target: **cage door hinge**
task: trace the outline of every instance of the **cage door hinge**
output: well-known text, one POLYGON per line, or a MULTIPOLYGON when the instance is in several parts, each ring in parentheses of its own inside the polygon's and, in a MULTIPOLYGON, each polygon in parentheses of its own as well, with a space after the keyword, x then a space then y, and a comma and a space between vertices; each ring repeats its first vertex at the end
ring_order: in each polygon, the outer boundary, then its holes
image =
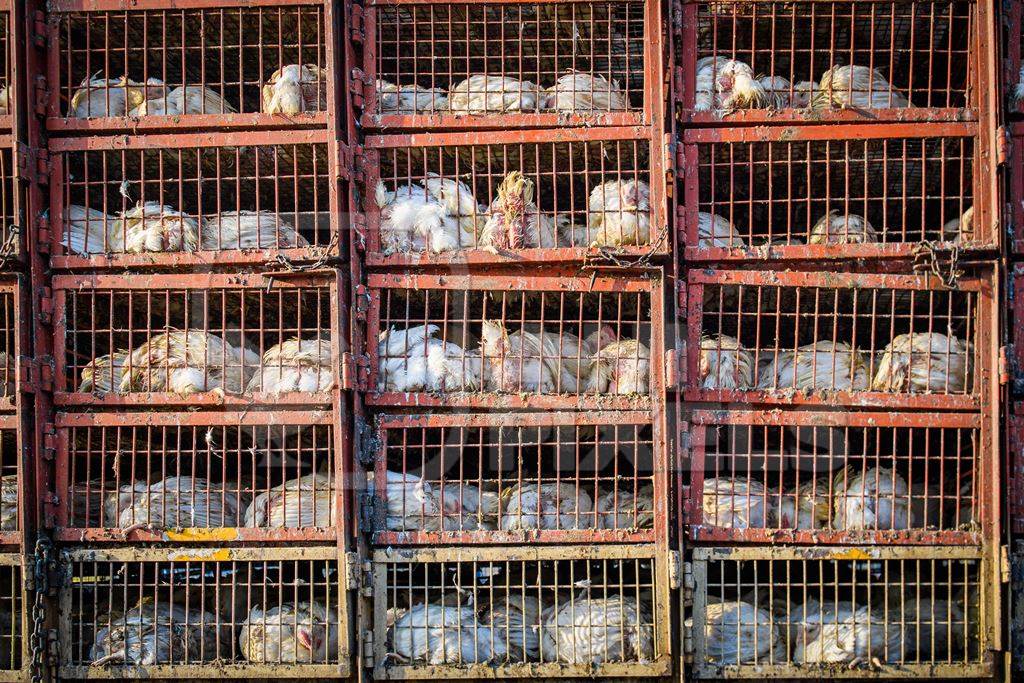
POLYGON ((365 533, 372 533, 377 531, 380 527, 379 521, 383 516, 384 509, 383 506, 384 502, 379 496, 373 493, 363 493, 360 497, 360 522, 361 530, 365 533))
POLYGON ((36 217, 35 223, 36 227, 36 247, 39 252, 46 254, 50 254, 51 241, 52 237, 50 229, 49 217, 47 213, 39 213, 36 217))
POLYGON ((1008 131, 1005 126, 998 126, 996 133, 996 158, 997 166, 1003 166, 1007 160, 1011 150, 1011 139, 1008 131))
POLYGON ((371 670, 375 667, 374 648, 374 636, 372 630, 364 630, 362 636, 362 656, 365 668, 371 670))
POLYGON ((40 116, 45 116, 48 110, 51 93, 46 77, 43 75, 37 75, 34 80, 34 95, 33 102, 35 113, 40 116))
POLYGON ((352 43, 360 45, 365 41, 365 31, 364 8, 360 5, 354 2, 350 4, 349 22, 350 34, 350 39, 352 43))
POLYGON ((999 347, 998 364, 998 374, 1000 387, 1001 386, 1008 384, 1011 377, 1011 371, 1009 358, 1010 356, 1010 350, 1006 344, 999 347))
POLYGON ((358 463, 365 467, 369 467, 375 464, 377 451, 379 447, 379 443, 373 425, 361 416, 356 418, 355 423, 355 428, 359 438, 358 443, 359 449, 356 454, 358 463))
POLYGON ((682 350, 670 349, 665 352, 666 380, 666 389, 680 389, 684 387, 686 380, 686 370, 685 357, 682 350))
POLYGON ((683 570, 682 566, 681 555, 678 551, 668 551, 668 569, 669 587, 673 590, 678 590, 681 586, 682 577, 681 575, 683 570))
POLYGON ((47 45, 47 40, 49 35, 47 23, 47 16, 45 12, 41 10, 37 10, 34 14, 33 19, 34 45, 39 48, 45 48, 47 45))
POLYGON ((40 289, 39 304, 39 319, 42 324, 50 325, 53 321, 54 305, 52 295, 52 288, 44 286, 40 289))
POLYGON ((370 299, 369 289, 364 284, 357 284, 354 289, 354 304, 353 308, 354 318, 358 321, 365 323, 367 319, 367 314, 369 309, 370 299))
POLYGON ((41 426, 42 444, 42 455, 44 460, 53 461, 56 459, 57 447, 57 433, 54 423, 50 422, 46 422, 41 426))
POLYGON ((350 216, 350 221, 354 237, 354 246, 356 251, 361 254, 366 253, 366 231, 367 227, 366 214, 360 211, 354 211, 350 216))
POLYGON ((346 586, 348 590, 354 591, 359 589, 361 585, 361 563, 357 552, 345 552, 345 570, 346 586))
POLYGON ((1009 583, 1011 579, 1011 566, 1009 550, 1008 546, 1002 545, 1000 548, 1000 574, 1002 583, 1009 583))
POLYGON ((342 362, 341 369, 342 375, 341 379, 342 389, 354 391, 362 389, 365 382, 364 378, 369 366, 369 358, 364 354, 356 354, 349 352, 342 353, 342 362))
POLYGON ((354 166, 354 157, 352 147, 344 144, 336 143, 335 174, 337 180, 351 180, 353 176, 354 166))
POLYGON ((366 73, 358 67, 353 67, 350 73, 350 93, 352 97, 352 105, 359 107, 364 106, 365 100, 365 90, 370 84, 370 80, 366 73))
POLYGON ((18 143, 16 149, 16 159, 15 172, 18 178, 30 183, 43 184, 48 184, 49 176, 49 155, 47 150, 33 148, 23 143, 18 143))

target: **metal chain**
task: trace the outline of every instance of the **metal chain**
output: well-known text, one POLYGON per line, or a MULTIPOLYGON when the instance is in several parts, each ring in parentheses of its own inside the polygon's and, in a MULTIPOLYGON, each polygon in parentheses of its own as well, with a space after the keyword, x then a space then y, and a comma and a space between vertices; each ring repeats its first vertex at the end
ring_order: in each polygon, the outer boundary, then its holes
POLYGON ((913 251, 914 262, 913 267, 915 271, 924 271, 938 278, 946 289, 956 289, 960 278, 964 272, 959 263, 961 251, 959 243, 954 243, 950 248, 950 253, 947 266, 943 268, 939 255, 940 249, 934 242, 925 241, 918 244, 913 251))
POLYGON ((19 244, 19 237, 21 233, 21 229, 19 225, 15 224, 8 225, 8 233, 4 242, 0 247, 0 268, 5 267, 10 259, 16 255, 17 248, 19 244))
POLYGON ((33 584, 35 593, 32 608, 32 631, 30 635, 31 659, 31 683, 41 683, 44 679, 43 673, 46 666, 46 655, 48 647, 48 634, 45 626, 46 616, 46 599, 50 589, 50 571, 54 565, 53 546, 49 538, 41 535, 36 542, 32 568, 33 572, 33 584))
POLYGON ((318 248, 314 248, 314 251, 318 256, 316 260, 308 264, 297 264, 287 257, 279 253, 275 259, 267 264, 268 266, 275 265, 281 266, 291 272, 303 272, 319 270, 334 258, 332 252, 339 242, 339 236, 338 232, 334 232, 330 241, 325 247, 318 248))
POLYGON ((657 256, 661 248, 667 241, 668 229, 664 229, 657 241, 651 244, 649 249, 637 257, 633 258, 620 256, 621 252, 614 247, 598 247, 596 256, 585 256, 582 269, 593 268, 600 262, 609 263, 614 267, 623 268, 644 268, 650 265, 653 258, 657 256))

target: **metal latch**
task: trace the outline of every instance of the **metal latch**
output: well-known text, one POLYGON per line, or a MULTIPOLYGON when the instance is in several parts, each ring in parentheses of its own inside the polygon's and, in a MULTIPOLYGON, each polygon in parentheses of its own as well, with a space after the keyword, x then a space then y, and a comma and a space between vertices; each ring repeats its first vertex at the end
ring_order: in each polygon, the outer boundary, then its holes
POLYGON ((361 563, 358 554, 354 552, 345 552, 345 571, 346 585, 348 590, 358 590, 360 587, 361 563))
POLYGON ((381 526, 378 522, 383 515, 383 500, 375 494, 367 493, 362 493, 360 499, 360 524, 363 532, 374 532, 381 526))
POLYGON ((349 23, 350 29, 350 38, 353 43, 358 44, 363 44, 365 37, 365 31, 364 10, 362 6, 354 2, 350 4, 350 19, 349 23))
POLYGON ((1011 139, 1008 131, 1005 126, 999 126, 996 131, 996 160, 997 166, 1001 166, 1005 164, 1009 155, 1011 147, 1011 139))
POLYGON ((668 556, 668 563, 669 585, 672 590, 676 590, 680 588, 681 584, 682 563, 681 558, 681 554, 677 551, 669 551, 668 556))
POLYGON ((55 459, 57 448, 56 428, 53 422, 47 422, 42 425, 41 430, 43 447, 43 451, 42 455, 45 460, 51 461, 55 459))
POLYGON ((355 319, 365 323, 367 318, 367 314, 370 304, 370 294, 368 288, 362 284, 357 284, 354 289, 354 303, 353 310, 355 319))
POLYGON ((342 390, 355 390, 357 387, 357 371, 354 358, 352 352, 343 352, 341 358, 341 386, 342 390))
POLYGON ((1011 579, 1011 565, 1009 557, 1009 551, 1008 546, 1004 545, 1000 547, 1000 565, 1001 583, 1009 583, 1011 579))
POLYGON ((362 645, 364 666, 368 669, 372 669, 375 667, 374 650, 374 638, 372 630, 367 630, 363 632, 362 645))
POLYGON ((998 365, 998 371, 999 383, 1001 386, 1009 383, 1011 375, 1010 367, 1008 345, 999 346, 998 365))

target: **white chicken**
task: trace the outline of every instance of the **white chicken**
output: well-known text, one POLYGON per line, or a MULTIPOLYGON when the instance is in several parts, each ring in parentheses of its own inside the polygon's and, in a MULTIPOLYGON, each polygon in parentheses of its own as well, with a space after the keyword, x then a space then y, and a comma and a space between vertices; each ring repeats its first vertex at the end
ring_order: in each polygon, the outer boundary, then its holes
POLYGON ((442 203, 445 208, 448 217, 455 219, 461 230, 459 246, 466 247, 472 245, 473 238, 479 233, 484 222, 484 209, 477 203, 473 190, 463 182, 453 178, 446 178, 432 172, 427 172, 422 182, 428 193, 436 200, 442 203))
POLYGON ((153 202, 140 203, 124 213, 115 229, 123 229, 123 235, 110 237, 113 241, 123 240, 126 253, 166 252, 192 252, 198 249, 200 226, 196 220, 172 207, 153 202))
POLYGON ((118 350, 113 353, 95 358, 82 368, 78 392, 91 393, 102 396, 112 392, 121 393, 121 385, 124 374, 124 366, 130 351, 126 350, 118 350))
POLYGON ((96 630, 90 653, 90 666, 97 667, 109 665, 150 666, 161 664, 202 662, 218 659, 218 626, 219 618, 212 613, 165 602, 153 604, 152 600, 144 600, 121 616, 100 618, 98 623, 103 625, 96 630))
POLYGON ((770 528, 775 526, 776 516, 775 497, 770 495, 762 483, 757 481, 725 477, 704 479, 702 502, 703 524, 721 528, 744 529, 770 528))
POLYGON ((327 75, 324 69, 314 64, 289 64, 274 72, 262 89, 262 112, 268 114, 277 114, 294 115, 305 112, 325 111, 327 107, 327 75))
POLYGON ((746 248, 746 243, 729 220, 719 215, 705 212, 698 212, 698 247, 703 249, 714 248, 746 248))
POLYGON ((454 482, 450 481, 438 487, 438 491, 444 518, 442 525, 445 530, 460 531, 492 530, 498 528, 501 500, 498 491, 486 491, 464 481, 454 482))
POLYGON ((579 357, 563 360, 563 345, 558 334, 540 329, 537 334, 523 330, 510 334, 502 322, 483 320, 480 346, 484 367, 485 385, 489 390, 510 393, 534 392, 539 393, 571 393, 577 391, 578 377, 571 370, 579 366, 579 357))
POLYGON ((600 75, 575 72, 571 72, 560 77, 555 84, 542 92, 540 106, 541 110, 551 110, 563 112, 600 112, 625 111, 629 109, 629 100, 617 81, 607 79, 600 75))
POLYGON ((794 84, 793 92, 790 103, 791 108, 802 109, 809 108, 812 99, 819 88, 817 83, 812 81, 802 81, 794 84))
POLYGON ((200 243, 203 250, 243 249, 304 248, 309 246, 309 242, 295 228, 272 211, 243 211, 222 212, 207 219, 202 226, 200 243))
POLYGON ((561 483, 530 483, 518 485, 503 493, 504 505, 500 525, 500 529, 508 531, 539 530, 574 530, 595 528, 596 522, 592 498, 585 490, 567 482, 561 483))
MULTIPOLYGON (((410 473, 393 472, 389 470, 386 474, 386 528, 391 531, 435 531, 439 529, 442 512, 441 500, 430 484, 419 477, 410 473)), ((371 493, 374 489, 372 480, 369 487, 371 493)))
POLYGON ((974 213, 973 206, 969 206, 959 218, 955 218, 946 222, 943 228, 942 235, 942 240, 956 242, 970 240, 974 234, 974 213))
POLYGON ((138 83, 123 77, 112 79, 99 78, 95 75, 83 80, 79 87, 72 96, 68 113, 68 118, 115 117, 125 117, 129 111, 136 108, 148 98, 162 96, 166 88, 159 79, 151 78, 144 83, 138 83))
POLYGON ((896 337, 886 346, 878 363, 871 385, 874 391, 922 393, 932 392, 943 393, 963 393, 970 390, 968 379, 972 380, 972 345, 954 336, 933 332, 903 334, 896 337))
POLYGON ((819 390, 850 391, 863 391, 868 389, 871 381, 863 354, 846 343, 823 340, 812 344, 798 347, 796 351, 781 351, 774 355, 760 373, 757 388, 767 390, 788 390, 793 389, 802 391, 819 390))
POLYGON ((0 86, 0 116, 6 116, 11 115, 12 109, 10 105, 11 86, 4 84, 0 86))
MULTIPOLYGON (((380 211, 380 235, 384 253, 423 252, 440 253, 458 250, 473 243, 475 234, 466 230, 470 225, 467 220, 475 222, 480 209, 470 210, 471 216, 460 216, 461 211, 450 212, 451 206, 448 200, 435 195, 441 187, 439 183, 434 192, 424 186, 416 185, 399 186, 394 192, 389 192, 382 183, 378 183, 375 192, 375 202, 380 211)), ((466 188, 465 192, 472 199, 472 192, 466 188)), ((458 194, 460 203, 464 193, 458 194)))
POLYGON ((725 113, 740 109, 763 108, 769 107, 773 100, 766 91, 764 85, 756 79, 750 66, 741 61, 733 60, 720 56, 710 56, 699 59, 696 66, 696 80, 695 111, 710 111, 714 110, 725 113))
POLYGON ((245 393, 261 392, 275 394, 290 392, 321 392, 331 390, 334 386, 334 372, 330 338, 325 335, 319 337, 307 339, 292 338, 269 348, 263 355, 260 368, 250 378, 245 388, 245 393))
POLYGON ((1024 101, 1024 64, 1022 64, 1018 76, 1018 83, 1015 85, 1013 93, 1013 100, 1015 104, 1019 106, 1022 101, 1024 101))
POLYGON ((830 481, 827 477, 814 480, 805 481, 784 494, 780 503, 778 515, 781 528, 803 530, 824 529, 828 527, 831 517, 830 481))
POLYGON ((135 494, 130 506, 119 512, 118 527, 127 530, 142 528, 158 529, 238 527, 240 517, 240 496, 228 484, 215 485, 203 478, 186 476, 165 478, 149 485, 144 492, 135 494))
POLYGON ((606 529, 629 530, 652 528, 654 524, 654 488, 652 484, 644 484, 635 493, 627 487, 619 487, 615 490, 607 491, 598 497, 596 505, 598 528, 606 529))
POLYGON ((464 605, 434 604, 417 604, 398 616, 388 632, 394 656, 405 662, 421 662, 434 665, 464 665, 506 660, 508 656, 505 634, 497 632, 496 628, 481 624, 477 621, 473 607, 464 605))
POLYGON ((197 114, 214 114, 237 113, 236 109, 225 101, 219 94, 209 88, 198 85, 188 85, 175 88, 160 96, 144 100, 128 112, 128 116, 134 117, 153 116, 175 116, 197 114))
POLYGON ((102 502, 100 526, 111 528, 118 528, 121 514, 127 509, 131 507, 138 495, 146 493, 149 485, 147 481, 139 479, 129 483, 121 484, 117 490, 108 492, 102 502))
POLYGON ((901 637, 899 626, 891 620, 886 624, 873 617, 868 607, 855 607, 849 603, 841 602, 833 606, 826 602, 820 613, 821 617, 820 624, 811 624, 810 629, 817 634, 805 644, 802 639, 795 643, 793 661, 798 664, 843 664, 852 668, 861 665, 876 665, 883 662, 897 660, 899 656, 901 637))
POLYGON ((588 201, 588 226, 592 247, 642 245, 649 244, 651 239, 651 222, 650 189, 647 183, 638 179, 608 181, 592 189, 588 201))
POLYGON ((507 641, 508 661, 516 663, 538 660, 540 655, 540 637, 542 622, 542 606, 539 599, 531 595, 510 592, 506 595, 496 597, 482 613, 479 622, 493 632, 500 641, 507 641))
POLYGON ((626 595, 613 595, 603 598, 592 598, 585 591, 574 599, 566 601, 556 609, 552 610, 546 619, 542 630, 541 649, 543 661, 569 664, 598 665, 611 662, 645 662, 654 659, 654 641, 653 626, 649 608, 634 597, 626 595))
POLYGON ((381 114, 410 114, 442 112, 448 109, 448 100, 446 92, 439 88, 426 88, 415 84, 397 85, 382 79, 376 79, 376 89, 379 103, 378 109, 381 114))
POLYGON ((403 330, 392 328, 380 333, 378 348, 379 365, 378 372, 378 390, 397 392, 428 392, 432 393, 474 391, 481 387, 481 360, 479 355, 465 352, 459 345, 435 337, 440 328, 436 325, 421 325, 403 330))
POLYGON ((541 98, 541 92, 538 86, 528 81, 521 81, 506 77, 475 74, 452 87, 448 94, 448 104, 451 112, 458 115, 479 115, 537 111, 541 98))
POLYGON ((754 386, 754 370, 756 365, 753 355, 740 344, 739 340, 727 335, 716 335, 712 336, 702 336, 698 370, 701 385, 703 389, 744 390, 754 386))
POLYGON ((591 393, 621 395, 644 395, 650 392, 650 350, 642 343, 632 338, 613 342, 602 347, 591 361, 587 375, 586 392, 591 393))
MULTIPOLYGON (((19 498, 19 478, 17 474, 9 474, 0 477, 0 530, 5 531, 15 530, 19 528, 18 502, 19 498)), ((0 650, 4 645, 0 643, 0 650)))
POLYGON ((245 527, 276 528, 330 527, 334 524, 335 491, 328 476, 323 474, 311 474, 300 478, 288 481, 256 496, 253 501, 246 510, 243 521, 245 527))
POLYGON ((249 352, 237 349, 219 337, 200 330, 175 330, 153 336, 145 343, 131 352, 124 362, 124 368, 119 393, 146 392, 169 392, 184 395, 207 391, 240 393, 245 385, 249 352))
POLYGON ((103 212, 78 205, 67 205, 64 209, 65 228, 61 243, 70 251, 77 255, 86 256, 97 254, 124 252, 123 232, 120 220, 103 212))
POLYGON ((503 249, 552 248, 558 246, 559 231, 564 230, 567 219, 563 214, 557 220, 549 215, 541 213, 534 201, 534 183, 518 171, 511 171, 497 188, 497 195, 486 211, 484 224, 479 237, 479 246, 503 249))
POLYGON ((337 608, 329 609, 318 601, 285 602, 268 608, 254 605, 241 627, 238 642, 243 657, 250 662, 277 664, 324 663, 336 660, 338 656, 339 628, 337 608))
POLYGON ((758 78, 758 83, 763 87, 768 103, 768 108, 775 109, 781 109, 790 108, 792 101, 791 97, 792 85, 788 79, 780 76, 771 75, 758 78))
POLYGON ((879 234, 867 219, 855 214, 849 214, 843 215, 833 210, 818 220, 811 230, 808 240, 808 244, 861 244, 879 242, 879 234))
POLYGON ((881 467, 872 467, 863 472, 856 472, 844 477, 835 488, 833 502, 833 525, 840 530, 906 530, 910 526, 909 490, 905 479, 892 469, 881 467))
POLYGON ((825 72, 820 79, 818 90, 811 99, 810 108, 820 111, 835 108, 876 109, 911 107, 910 103, 904 95, 893 88, 879 72, 868 67, 857 65, 835 66, 825 72))
POLYGON ((716 601, 712 598, 706 606, 705 621, 705 644, 707 659, 724 666, 732 666, 742 664, 780 664, 784 658, 784 643, 780 637, 778 622, 773 622, 771 612, 741 600, 716 601))

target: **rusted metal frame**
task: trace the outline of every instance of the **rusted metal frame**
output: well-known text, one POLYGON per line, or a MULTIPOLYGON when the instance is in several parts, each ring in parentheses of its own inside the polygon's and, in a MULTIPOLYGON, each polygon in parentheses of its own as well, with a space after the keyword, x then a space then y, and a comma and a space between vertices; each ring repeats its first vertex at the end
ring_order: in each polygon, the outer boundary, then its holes
POLYGON ((174 680, 191 679, 305 679, 328 679, 344 678, 348 676, 347 661, 336 665, 324 664, 228 664, 216 663, 188 665, 180 664, 163 665, 94 667, 89 666, 61 665, 59 671, 61 678, 82 679, 170 679, 174 680))
POLYGON ((725 125, 768 126, 837 124, 852 125, 888 125, 914 122, 924 124, 973 121, 977 119, 977 110, 973 107, 958 108, 948 107, 912 107, 901 109, 885 109, 865 111, 849 109, 822 112, 792 109, 779 111, 755 109, 734 111, 722 117, 710 112, 682 114, 683 119, 691 125, 713 127, 725 125))
MULTIPOLYGON (((131 3, 131 10, 206 9, 261 7, 316 6, 321 5, 321 0, 170 0, 137 0, 131 3)), ((122 0, 56 0, 48 5, 49 12, 56 14, 61 13, 103 11, 123 11, 127 8, 122 0)))
POLYGON ((479 664, 461 666, 423 665, 400 665, 378 668, 374 674, 375 678, 386 680, 497 680, 517 678, 589 678, 627 680, 631 678, 660 677, 672 672, 672 659, 666 655, 653 662, 632 662, 624 663, 612 662, 597 664, 579 664, 535 663, 499 665, 479 664))
MULTIPOLYGON (((848 272, 728 270, 724 269, 690 269, 687 274, 687 281, 691 284, 763 285, 789 287, 868 288, 886 288, 920 290, 942 289, 943 285, 937 277, 926 275, 912 275, 848 272)), ((985 290, 990 278, 968 275, 958 281, 957 291, 981 292, 985 290)))
POLYGON ((688 419, 692 425, 763 425, 901 427, 933 427, 980 428, 983 421, 981 415, 968 413, 928 414, 892 412, 875 412, 863 411, 851 412, 789 411, 785 412, 727 408, 723 410, 697 408, 690 413, 688 419))
MULTIPOLYGON (((47 128, 50 133, 77 133, 86 135, 105 134, 122 134, 127 129, 133 134, 153 132, 157 133, 174 130, 186 125, 192 129, 220 130, 227 131, 238 130, 309 127, 322 128, 328 125, 330 116, 325 112, 304 112, 296 114, 240 113, 210 114, 157 115, 113 117, 72 118, 55 116, 47 119, 47 128)), ((55 91, 54 97, 60 97, 55 91)), ((55 106, 59 108, 59 101, 55 106)))
POLYGON ((528 129, 542 129, 559 127, 640 126, 648 125, 649 118, 641 111, 626 111, 628 112, 580 113, 529 113, 470 115, 430 114, 381 114, 363 113, 360 124, 366 129, 385 131, 430 129, 440 131, 528 129))
POLYGON ((1006 485, 1007 512, 1008 518, 1005 526, 1011 535, 1018 536, 1024 533, 1024 407, 1019 403, 1015 403, 1011 412, 1006 415, 1008 437, 1006 466, 1009 473, 1006 485))
MULTIPOLYGON (((1010 147, 1010 153, 1007 160, 1006 176, 1007 180, 1006 185, 1007 195, 1004 199, 1003 203, 1006 207, 1005 217, 1010 223, 1011 234, 1009 238, 1010 244, 1009 253, 1016 257, 1024 255, 1024 123, 1016 122, 1008 126, 1008 143, 1010 147)), ((1013 2, 1013 6, 1024 7, 1021 3, 1013 2)))
MULTIPOLYGON (((937 545, 950 546, 981 547, 982 534, 968 531, 946 530, 939 531, 916 529, 902 530, 840 531, 781 529, 776 527, 761 529, 738 529, 695 523, 689 526, 689 537, 696 548, 698 544, 718 543, 764 545, 783 543, 795 545, 843 545, 855 547, 880 545, 923 546, 937 545)), ((703 497, 698 491, 694 498, 703 497)))
POLYGON ((978 0, 976 4, 977 41, 970 57, 974 68, 974 86, 978 112, 978 125, 976 147, 981 153, 975 153, 974 184, 975 225, 982 226, 982 233, 991 237, 998 248, 1004 241, 999 201, 1002 178, 998 170, 1000 163, 998 151, 1000 143, 999 136, 1000 117, 1003 107, 999 53, 1002 33, 999 18, 1001 3, 997 4, 998 0, 978 0))
POLYGON ((283 144, 308 144, 329 142, 331 133, 326 130, 308 130, 270 131, 262 130, 242 132, 197 132, 150 135, 122 135, 106 137, 56 137, 48 139, 48 148, 51 153, 82 151, 97 151, 143 149, 158 150, 191 147, 220 147, 269 146, 283 144))
POLYGON ((630 140, 647 140, 651 137, 647 126, 633 126, 631 127, 598 127, 586 129, 566 128, 535 130, 468 131, 456 132, 428 132, 379 135, 367 135, 364 139, 364 145, 369 149, 380 149, 435 146, 474 146, 527 143, 538 142, 584 142, 630 140))
POLYGON ((866 140, 892 138, 902 138, 911 139, 933 137, 972 137, 978 134, 981 122, 944 122, 925 125, 919 123, 865 124, 844 125, 840 130, 832 126, 808 126, 772 127, 768 126, 701 128, 688 128, 683 131, 683 143, 688 144, 723 142, 823 141, 832 140, 866 140))
MULTIPOLYGON (((17 668, 0 669, 0 681, 24 681, 28 679, 30 662, 29 638, 27 636, 31 631, 31 622, 29 612, 29 602, 26 587, 26 564, 24 556, 19 552, 1 552, 0 557, 0 567, 10 567, 15 581, 12 590, 17 592, 11 596, 18 602, 8 606, 13 615, 20 616, 20 642, 20 658, 21 666, 17 668)), ((12 637, 16 634, 7 634, 12 637)), ((4 645, 5 649, 10 646, 4 645)))
POLYGON ((828 667, 808 667, 797 665, 771 665, 767 664, 722 666, 693 664, 694 677, 698 679, 752 679, 757 680, 818 679, 866 679, 879 680, 932 678, 941 679, 958 679, 967 678, 990 679, 996 670, 990 655, 986 655, 988 663, 972 664, 909 664, 887 665, 872 669, 828 667))
POLYGON ((519 414, 501 413, 440 413, 418 414, 382 414, 379 418, 377 424, 380 430, 423 427, 561 426, 592 425, 599 425, 613 422, 621 424, 644 424, 653 420, 653 413, 648 411, 627 412, 617 411, 588 411, 582 412, 524 413, 519 414))
POLYGON ((650 293, 658 287, 657 281, 639 276, 612 277, 608 276, 582 277, 569 274, 578 273, 578 269, 553 273, 549 270, 543 274, 533 275, 486 273, 468 275, 440 275, 421 273, 409 274, 374 273, 367 276, 367 286, 373 289, 400 288, 421 289, 428 288, 483 291, 491 290, 522 291, 634 293, 650 293))

